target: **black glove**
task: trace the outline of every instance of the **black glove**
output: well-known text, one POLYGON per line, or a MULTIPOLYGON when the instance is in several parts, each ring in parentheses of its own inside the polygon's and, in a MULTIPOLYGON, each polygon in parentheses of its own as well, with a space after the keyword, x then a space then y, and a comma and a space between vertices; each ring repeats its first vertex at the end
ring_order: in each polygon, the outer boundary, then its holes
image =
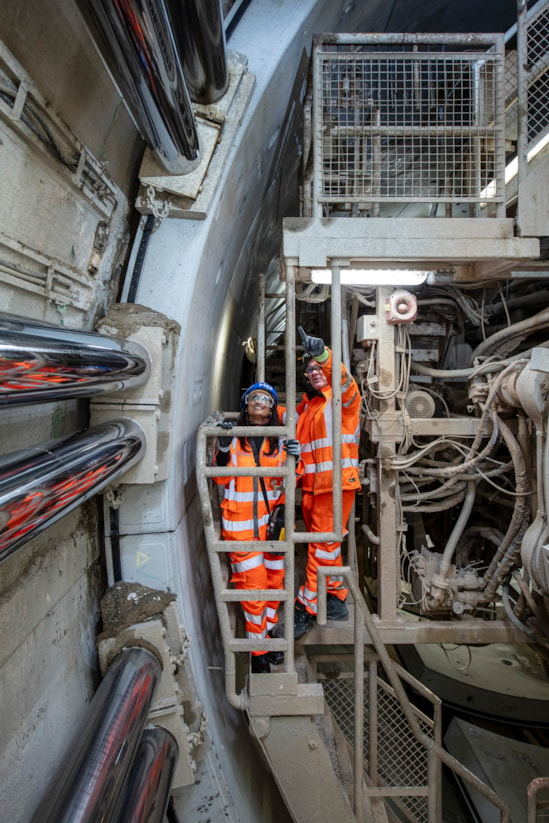
POLYGON ((324 341, 320 338, 307 335, 302 326, 298 326, 298 330, 301 336, 303 345, 305 352, 313 357, 316 357, 323 354, 325 347, 324 341))
MULTIPOLYGON (((219 437, 218 439, 219 447, 224 450, 228 450, 232 441, 232 437, 219 437)), ((218 424, 222 429, 228 430, 232 429, 235 424, 232 420, 224 420, 218 424)))
POLYGON ((296 439, 289 439, 284 441, 283 446, 287 453, 288 454, 294 456, 298 460, 301 454, 301 447, 299 441, 296 439))

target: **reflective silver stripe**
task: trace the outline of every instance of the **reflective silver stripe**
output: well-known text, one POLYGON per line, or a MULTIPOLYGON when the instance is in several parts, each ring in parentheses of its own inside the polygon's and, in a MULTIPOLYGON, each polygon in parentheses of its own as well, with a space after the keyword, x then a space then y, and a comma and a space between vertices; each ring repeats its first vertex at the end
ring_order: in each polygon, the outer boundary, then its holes
MULTIPOLYGON (((314 474, 324 472, 329 472, 333 471, 333 462, 327 462, 316 464, 305 464, 305 474, 314 474)), ((341 463, 342 469, 347 468, 358 468, 359 462, 357 458, 344 458, 341 463)))
MULTIPOLYGON (((230 520, 222 516, 222 521, 224 530, 231 533, 243 531, 254 531, 254 519, 246 520, 230 520)), ((265 515, 260 518, 259 523, 260 528, 268 523, 269 516, 267 512, 265 515)))
POLYGON ((316 440, 311 441, 311 451, 326 447, 330 447, 331 441, 327 438, 323 438, 316 440))
POLYGON ((307 606, 309 611, 316 615, 317 613, 316 592, 312 592, 304 587, 299 594, 299 599, 302 604, 307 606))
POLYGON ((241 503, 246 502, 253 502, 254 495, 254 491, 244 492, 239 492, 230 485, 225 496, 225 499, 230 500, 241 503))
POLYGON ((333 462, 331 461, 325 461, 327 462, 317 463, 316 466, 316 471, 317 473, 324 472, 331 472, 333 469, 333 462))
POLYGON ((351 376, 347 373, 346 378, 341 384, 341 390, 343 394, 348 389, 352 382, 352 380, 351 376))
POLYGON ((325 406, 323 415, 325 424, 327 444, 329 447, 333 441, 333 417, 332 402, 328 402, 325 406))
MULTIPOLYGON (((242 503, 253 502, 255 497, 255 493, 253 490, 249 491, 237 491, 234 487, 232 481, 226 492, 224 499, 242 503)), ((268 500, 274 502, 278 500, 281 494, 280 490, 272 489, 267 490, 267 496, 268 500)))
POLYGON ((253 639, 251 640, 261 639, 265 639, 267 635, 267 629, 262 630, 264 631, 258 632, 246 631, 246 635, 247 639, 253 639))
POLYGON ((248 571, 259 567, 263 565, 263 556, 261 553, 256 556, 242 561, 236 562, 231 562, 231 568, 234 573, 240 573, 248 571))
MULTIPOLYGON (((308 450, 306 447, 302 447, 302 452, 307 451, 313 451, 321 448, 330 447, 331 445, 330 441, 326 438, 312 441, 311 446, 308 450)), ((357 440, 355 432, 351 434, 342 434, 341 439, 342 443, 356 444, 357 440)))
POLYGON ((341 556, 341 545, 333 543, 318 544, 320 545, 333 546, 337 546, 337 548, 331 551, 325 551, 317 547, 315 551, 315 558, 319 560, 335 560, 341 556))
POLYGON ((266 568, 272 570, 276 571, 284 569, 284 557, 276 558, 275 559, 265 558, 264 564, 266 568))
POLYGON ((269 605, 267 605, 267 609, 266 610, 267 614, 267 618, 271 626, 274 625, 274 620, 277 614, 277 608, 269 605))
POLYGON ((353 403, 354 403, 358 395, 358 391, 355 391, 351 397, 343 403, 342 404, 343 407, 346 408, 352 404, 353 403))
MULTIPOLYGON (((244 609, 243 611, 246 621, 255 625, 261 625, 265 619, 265 607, 260 614, 255 615, 244 609)), ((253 636, 258 636, 255 632, 253 636)))

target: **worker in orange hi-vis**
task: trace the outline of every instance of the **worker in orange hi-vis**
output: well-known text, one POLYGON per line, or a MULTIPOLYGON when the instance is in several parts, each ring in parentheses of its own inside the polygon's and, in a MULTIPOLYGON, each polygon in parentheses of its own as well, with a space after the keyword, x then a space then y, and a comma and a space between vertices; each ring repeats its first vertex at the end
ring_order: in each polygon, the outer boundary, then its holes
MULTIPOLYGON (((232 573, 231 582, 239 589, 282 589, 284 584, 284 553, 258 551, 253 544, 266 540, 269 517, 276 505, 284 501, 283 477, 257 477, 239 475, 232 477, 217 477, 216 482, 225 487, 221 507, 223 540, 250 541, 249 551, 229 552, 232 573)), ((297 439, 285 440, 281 437, 233 437, 228 435, 218 437, 218 448, 214 461, 216 466, 253 467, 283 467, 288 453, 298 460, 300 449, 297 439)), ((279 601, 256 601, 242 601, 247 638, 259 641, 251 654, 251 668, 254 673, 270 672, 270 664, 283 663, 284 655, 280 651, 262 652, 260 641, 270 635, 277 622, 279 601)), ((280 426, 277 391, 269 384, 262 382, 252 385, 243 393, 240 404, 240 416, 236 422, 238 426, 280 426)), ((234 424, 228 420, 219 424, 229 431, 234 424)))
MULTIPOLYGON (((334 532, 333 504, 333 433, 332 418, 333 412, 332 389, 333 379, 337 379, 332 370, 332 353, 321 338, 309 336, 299 327, 305 351, 303 360, 309 387, 297 409, 298 417, 296 435, 301 447, 301 462, 302 512, 307 532, 334 532)), ((358 453, 360 430, 360 393, 356 382, 342 363, 340 372, 342 411, 341 442, 342 488, 342 525, 347 523, 359 485, 358 453)), ((294 638, 299 638, 312 628, 317 612, 317 570, 319 566, 342 566, 341 542, 311 542, 308 546, 308 554, 305 583, 299 589, 294 608, 294 638)), ((327 618, 344 621, 349 616, 346 604, 347 590, 338 574, 327 577, 327 618)))

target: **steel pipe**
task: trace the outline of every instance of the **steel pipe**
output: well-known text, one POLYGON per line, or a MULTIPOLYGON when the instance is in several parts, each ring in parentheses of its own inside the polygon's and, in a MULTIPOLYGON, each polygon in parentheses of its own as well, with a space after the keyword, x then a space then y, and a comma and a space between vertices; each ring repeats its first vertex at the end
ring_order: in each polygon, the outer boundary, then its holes
POLYGON ((91 428, 83 432, 3 456, 0 460, 0 562, 54 522, 99 491, 142 458, 146 442, 145 434, 138 424, 128 419, 120 419, 91 428))
POLYGON ((190 97, 195 103, 210 104, 221 98, 227 89, 229 81, 226 53, 226 44, 221 5, 220 0, 166 0, 169 15, 172 21, 174 40, 177 47, 190 97))
POLYGON ((115 340, 93 333, 68 329, 6 314, 0 314, 0 406, 13 406, 41 402, 55 402, 62 399, 83 397, 134 388, 147 380, 151 372, 151 362, 147 350, 136 342, 115 340))
POLYGON ((171 783, 178 756, 178 746, 172 735, 164 728, 156 726, 145 729, 142 737, 118 807, 110 819, 109 823, 163 823, 169 800, 171 783))
POLYGON ((76 0, 100 52, 108 66, 123 96, 144 139, 169 173, 186 174, 191 168, 190 162, 198 159, 199 147, 195 118, 173 36, 165 0, 123 0, 113 3, 108 0, 76 0))
POLYGON ((161 676, 161 665, 152 653, 142 648, 134 647, 121 651, 108 670, 90 704, 87 716, 31 819, 31 823, 98 823, 109 819, 118 801, 143 732, 156 686, 161 676))

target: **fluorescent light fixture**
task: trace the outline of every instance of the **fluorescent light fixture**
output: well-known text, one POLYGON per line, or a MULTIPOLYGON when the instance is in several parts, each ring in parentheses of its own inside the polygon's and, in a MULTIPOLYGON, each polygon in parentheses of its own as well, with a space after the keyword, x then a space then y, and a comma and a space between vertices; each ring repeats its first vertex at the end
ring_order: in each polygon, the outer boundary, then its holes
MULTIPOLYGON (((363 285, 380 286, 384 285, 399 286, 417 286, 423 284, 431 272, 415 270, 381 269, 351 269, 340 269, 340 279, 341 285, 363 285)), ((332 284, 332 269, 312 269, 311 274, 311 281, 316 284, 332 284)))

